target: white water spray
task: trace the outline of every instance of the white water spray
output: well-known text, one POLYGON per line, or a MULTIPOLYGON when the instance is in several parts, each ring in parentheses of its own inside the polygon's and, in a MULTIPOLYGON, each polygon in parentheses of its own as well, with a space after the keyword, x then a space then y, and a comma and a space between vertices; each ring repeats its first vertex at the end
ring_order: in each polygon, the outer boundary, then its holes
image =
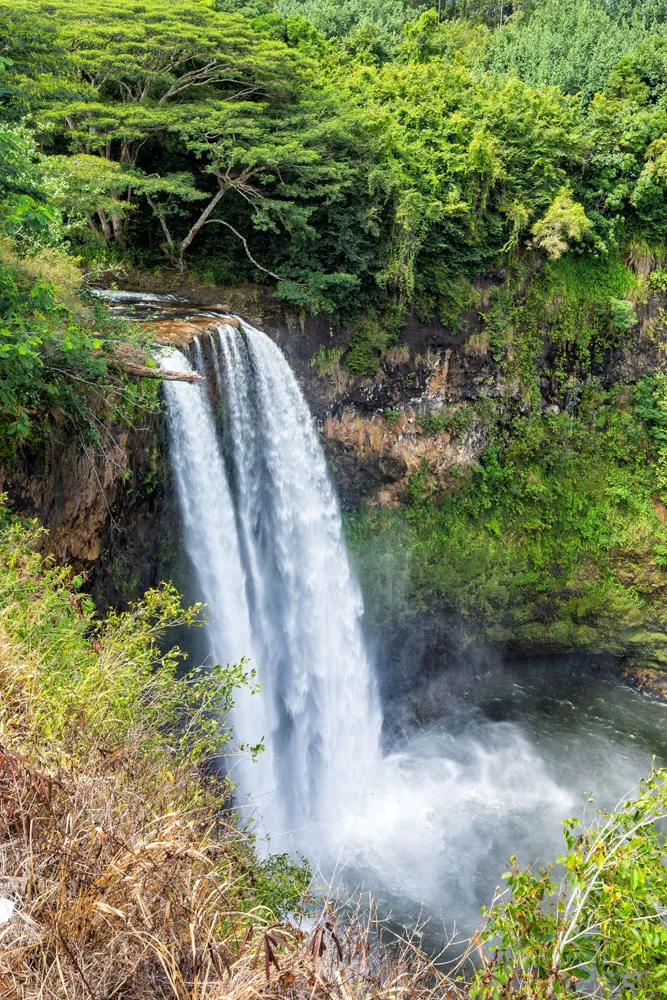
MULTIPOLYGON (((238 739, 250 744, 264 736, 267 749, 263 760, 241 779, 242 792, 253 794, 272 839, 289 834, 291 841, 273 843, 274 849, 320 844, 340 825, 342 804, 352 804, 380 763, 381 716, 373 677, 361 634, 362 600, 344 548, 339 510, 311 416, 294 377, 280 350, 266 335, 244 324, 244 331, 222 325, 212 353, 216 383, 224 386, 227 417, 224 430, 225 468, 206 388, 166 383, 172 452, 188 550, 212 619, 211 653, 221 663, 249 655, 263 687, 260 698, 240 697, 234 709, 234 726, 238 739)), ((190 367, 178 352, 164 360, 165 367, 190 367)), ((194 345, 196 367, 203 369, 201 345, 194 345)))

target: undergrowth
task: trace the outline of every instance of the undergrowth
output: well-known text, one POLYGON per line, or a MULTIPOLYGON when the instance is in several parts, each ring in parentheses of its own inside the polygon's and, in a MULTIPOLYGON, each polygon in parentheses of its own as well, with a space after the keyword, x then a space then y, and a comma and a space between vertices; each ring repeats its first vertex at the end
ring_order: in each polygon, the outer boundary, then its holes
POLYGON ((108 425, 128 426, 158 406, 157 384, 145 379, 132 385, 124 375, 124 355, 134 351, 133 359, 147 364, 147 339, 139 324, 118 322, 100 303, 86 303, 82 295, 83 277, 78 261, 62 249, 47 247, 24 252, 14 243, 6 239, 0 241, 0 461, 12 461, 20 447, 34 450, 55 437, 75 437, 83 444, 99 445, 108 425))

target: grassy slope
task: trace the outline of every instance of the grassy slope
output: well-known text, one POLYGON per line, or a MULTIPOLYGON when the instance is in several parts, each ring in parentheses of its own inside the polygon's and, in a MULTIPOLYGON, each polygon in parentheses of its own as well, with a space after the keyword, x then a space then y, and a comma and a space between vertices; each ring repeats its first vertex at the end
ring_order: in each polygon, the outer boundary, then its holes
POLYGON ((195 610, 182 612, 176 592, 164 585, 124 612, 96 622, 90 602, 67 569, 51 566, 33 552, 38 527, 20 525, 0 508, 0 895, 16 904, 15 916, 0 925, 0 994, 13 1000, 49 997, 71 1000, 95 997, 184 1000, 323 996, 340 987, 347 998, 403 996, 423 1000, 445 993, 445 978, 407 941, 385 955, 369 937, 369 915, 364 912, 362 924, 325 903, 309 904, 314 928, 310 938, 291 923, 302 909, 309 873, 280 854, 257 861, 251 839, 239 827, 230 803, 231 787, 224 779, 207 777, 205 763, 224 749, 228 734, 217 710, 230 706, 234 684, 244 681, 241 668, 176 678, 177 650, 165 651, 167 629, 193 617, 195 610), (335 925, 344 952, 341 958, 329 934, 335 925))

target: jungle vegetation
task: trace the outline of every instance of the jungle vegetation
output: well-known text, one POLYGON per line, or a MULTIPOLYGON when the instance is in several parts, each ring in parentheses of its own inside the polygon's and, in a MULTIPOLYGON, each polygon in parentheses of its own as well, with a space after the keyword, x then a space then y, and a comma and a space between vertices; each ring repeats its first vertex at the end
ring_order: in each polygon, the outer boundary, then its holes
POLYGON ((0 9, 4 229, 17 237, 30 217, 57 213, 60 240, 85 262, 126 259, 143 266, 195 267, 219 283, 272 280, 278 296, 293 305, 348 316, 360 306, 390 304, 449 317, 463 293, 461 282, 489 268, 516 266, 527 251, 552 260, 567 252, 606 261, 633 242, 660 250, 665 229, 665 69, 667 57, 667 8, 661 0, 632 4, 549 2, 511 14, 452 3, 431 10, 359 0, 344 6, 286 0, 282 6, 251 9, 225 2, 147 0, 138 7, 123 0, 89 6, 77 0, 5 0, 0 9))
POLYGON ((633 320, 626 281, 618 281, 619 261, 633 255, 649 268, 662 262, 665 232, 667 7, 663 0, 608 3, 596 0, 499 5, 451 0, 436 7, 357 0, 333 5, 321 0, 283 0, 283 4, 148 0, 139 5, 119 0, 90 5, 77 0, 5 0, 0 6, 0 233, 2 239, 3 380, 0 418, 11 436, 23 437, 42 402, 76 410, 62 373, 80 364, 94 381, 109 360, 98 336, 88 344, 75 299, 83 277, 113 280, 135 268, 190 274, 215 284, 264 283, 293 313, 323 312, 351 331, 343 363, 358 375, 373 375, 409 313, 455 325, 462 309, 475 306, 474 279, 485 272, 520 294, 544 265, 565 258, 574 277, 592 264, 604 278, 593 299, 617 330, 633 320))

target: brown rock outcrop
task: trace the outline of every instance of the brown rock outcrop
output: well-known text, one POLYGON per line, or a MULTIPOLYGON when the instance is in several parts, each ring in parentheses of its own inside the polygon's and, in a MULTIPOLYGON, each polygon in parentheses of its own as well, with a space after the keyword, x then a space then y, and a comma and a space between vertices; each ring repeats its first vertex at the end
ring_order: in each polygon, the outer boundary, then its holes
POLYGON ((144 321, 143 325, 151 332, 154 333, 156 341, 161 345, 180 347, 189 345, 196 336, 208 335, 214 332, 217 326, 222 323, 239 328, 239 320, 232 316, 221 315, 219 318, 213 319, 209 316, 205 316, 181 320, 144 321))

